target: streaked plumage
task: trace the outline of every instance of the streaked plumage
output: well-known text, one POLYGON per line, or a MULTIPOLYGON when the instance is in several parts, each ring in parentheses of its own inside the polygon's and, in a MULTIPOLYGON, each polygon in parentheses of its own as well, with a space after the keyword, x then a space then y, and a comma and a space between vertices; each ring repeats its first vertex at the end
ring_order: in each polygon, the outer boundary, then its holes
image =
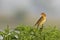
POLYGON ((41 13, 41 17, 40 18, 36 23, 35 25, 43 27, 41 26, 45 23, 46 19, 46 15, 43 11, 43 13, 41 13))

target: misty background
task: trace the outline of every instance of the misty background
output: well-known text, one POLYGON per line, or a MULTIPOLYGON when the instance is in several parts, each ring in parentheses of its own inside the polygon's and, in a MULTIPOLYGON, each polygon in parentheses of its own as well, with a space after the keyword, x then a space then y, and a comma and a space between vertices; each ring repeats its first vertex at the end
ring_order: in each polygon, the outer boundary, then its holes
POLYGON ((12 30, 13 28, 21 23, 21 24, 25 24, 34 25, 34 24, 40 17, 41 12, 45 12, 47 15, 47 23, 46 21, 45 25, 54 25, 55 27, 55 25, 59 27, 60 25, 60 0, 0 0, 0 29, 4 29, 8 23, 8 25, 9 25, 12 30))

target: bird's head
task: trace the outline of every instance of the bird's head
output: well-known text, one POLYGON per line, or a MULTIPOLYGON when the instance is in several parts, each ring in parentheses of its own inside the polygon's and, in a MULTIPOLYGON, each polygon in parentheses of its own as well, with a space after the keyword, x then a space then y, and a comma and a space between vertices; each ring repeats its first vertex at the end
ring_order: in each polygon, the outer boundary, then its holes
POLYGON ((41 16, 47 17, 46 16, 46 15, 43 11, 41 14, 41 16))

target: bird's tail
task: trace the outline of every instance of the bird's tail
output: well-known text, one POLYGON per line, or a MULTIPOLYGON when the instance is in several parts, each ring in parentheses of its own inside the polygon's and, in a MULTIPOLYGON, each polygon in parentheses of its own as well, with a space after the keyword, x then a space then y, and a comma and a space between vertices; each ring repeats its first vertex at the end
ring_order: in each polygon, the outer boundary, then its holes
POLYGON ((34 26, 38 25, 38 23, 35 23, 34 26))
POLYGON ((34 24, 35 27, 37 24, 34 24))

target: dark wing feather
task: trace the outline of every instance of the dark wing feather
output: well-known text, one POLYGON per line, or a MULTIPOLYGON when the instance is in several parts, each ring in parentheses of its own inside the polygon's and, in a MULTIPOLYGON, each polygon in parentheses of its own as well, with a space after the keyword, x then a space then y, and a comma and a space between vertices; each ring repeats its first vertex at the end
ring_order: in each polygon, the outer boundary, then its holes
POLYGON ((37 21, 35 25, 39 24, 43 19, 43 17, 39 17, 41 18, 37 21))

